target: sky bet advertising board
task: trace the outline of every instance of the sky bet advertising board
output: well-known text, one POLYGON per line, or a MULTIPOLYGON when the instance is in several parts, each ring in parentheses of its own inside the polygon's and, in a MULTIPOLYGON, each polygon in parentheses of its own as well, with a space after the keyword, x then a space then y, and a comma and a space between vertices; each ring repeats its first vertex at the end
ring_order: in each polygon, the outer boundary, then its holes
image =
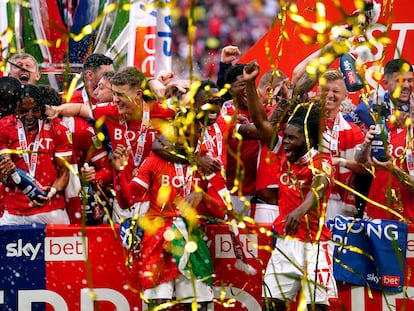
POLYGON ((82 236, 80 228, 71 226, 51 226, 37 225, 33 226, 8 226, 0 227, 0 239, 1 243, 0 258, 0 310, 20 311, 27 310, 85 311, 100 310, 141 310, 140 301, 129 279, 133 274, 126 268, 124 258, 124 251, 117 237, 109 227, 99 227, 87 228, 86 237, 82 236))
MULTIPOLYGON (((136 280, 136 271, 126 267, 126 254, 118 235, 117 226, 114 232, 110 226, 87 227, 82 235, 82 227, 72 225, 38 226, 0 226, 0 311, 90 311, 94 310, 107 311, 146 310, 146 306, 140 298, 136 280)), ((404 305, 407 311, 414 309, 414 301, 406 297, 414 297, 414 281, 411 273, 414 262, 414 227, 394 221, 367 221, 338 218, 330 225, 336 244, 334 273, 338 280, 339 298, 331 303, 331 310, 361 311, 368 310, 403 310, 404 305), (344 277, 346 269, 353 272, 344 277), (382 246, 373 248, 373 244, 382 246), (364 263, 363 267, 357 265, 364 263)), ((236 258, 228 226, 220 225, 210 225, 207 231, 208 243, 213 260, 215 276, 213 281, 215 300, 210 309, 215 311, 240 310, 261 311, 262 270, 266 265, 270 254, 271 238, 253 228, 240 230, 240 241, 248 263, 256 270, 256 274, 249 275, 235 268, 236 258)), ((296 303, 291 303, 291 309, 296 311, 296 303)), ((182 311, 178 307, 173 311, 182 311)))

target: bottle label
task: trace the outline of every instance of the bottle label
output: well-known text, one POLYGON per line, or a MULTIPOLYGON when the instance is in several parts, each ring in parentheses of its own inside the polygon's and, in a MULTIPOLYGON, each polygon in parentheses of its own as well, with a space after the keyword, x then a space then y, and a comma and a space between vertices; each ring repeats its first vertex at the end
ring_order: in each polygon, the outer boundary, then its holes
POLYGON ((29 196, 34 194, 33 192, 34 189, 32 185, 27 185, 26 188, 25 187, 22 191, 24 194, 29 196))
POLYGON ((375 157, 376 159, 380 161, 385 162, 387 161, 386 148, 387 148, 386 144, 381 137, 381 136, 382 135, 378 134, 376 135, 375 135, 371 143, 371 157, 375 157))
POLYGON ((352 67, 352 66, 349 60, 344 60, 343 62, 344 72, 345 70, 348 74, 348 72, 353 70, 352 67))
POLYGON ((19 173, 15 171, 15 173, 14 171, 11 175, 12 179, 16 185, 21 183, 21 178, 19 174, 17 174, 19 173))
POLYGON ((350 84, 354 84, 357 83, 357 79, 353 71, 348 71, 347 73, 346 71, 346 76, 348 80, 348 81, 350 84))
POLYGON ((93 191, 92 187, 89 183, 87 186, 83 185, 83 193, 81 198, 82 202, 82 212, 85 218, 86 224, 89 225, 94 225, 99 224, 101 220, 101 216, 100 207, 93 191))
POLYGON ((353 92, 357 91, 363 88, 365 86, 364 85, 360 76, 359 76, 354 63, 355 61, 352 55, 348 54, 345 54, 341 56, 340 61, 340 68, 348 91, 353 92))

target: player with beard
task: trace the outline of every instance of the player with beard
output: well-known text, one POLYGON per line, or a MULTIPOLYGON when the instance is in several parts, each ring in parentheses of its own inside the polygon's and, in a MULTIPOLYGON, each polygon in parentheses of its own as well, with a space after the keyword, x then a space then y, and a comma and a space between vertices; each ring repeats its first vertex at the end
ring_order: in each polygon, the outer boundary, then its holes
POLYGON ((382 162, 371 155, 371 147, 374 136, 379 133, 375 125, 371 125, 365 137, 364 141, 357 149, 355 156, 356 160, 370 167, 375 168, 375 174, 368 195, 369 200, 366 207, 366 213, 369 217, 381 219, 396 219, 411 222, 414 218, 414 206, 413 202, 414 184, 413 135, 414 107, 414 102, 412 93, 413 75, 413 68, 409 62, 402 60, 392 60, 385 66, 384 79, 387 80, 388 94, 387 98, 393 102, 390 104, 391 111, 385 111, 389 118, 397 113, 400 114, 401 121, 393 124, 387 119, 388 134, 385 140, 387 148, 386 156, 387 160, 382 162), (382 209, 372 202, 374 201, 387 207, 389 209, 382 209), (402 89, 398 98, 394 97, 398 88, 402 89), (409 113, 403 113, 407 109, 405 105, 409 105, 409 113))
POLYGON ((83 69, 81 74, 83 82, 83 86, 75 90, 70 98, 65 99, 66 102, 75 103, 82 103, 86 105, 96 104, 98 101, 94 94, 94 91, 98 85, 98 83, 102 77, 105 72, 114 72, 113 61, 111 58, 103 54, 97 53, 93 53, 88 55, 83 64, 83 69))
POLYGON ((376 104, 386 103, 388 108, 386 115, 387 118, 398 110, 402 120, 408 116, 410 109, 410 102, 413 101, 412 87, 413 83, 413 68, 409 61, 402 59, 394 59, 385 63, 384 71, 383 84, 387 89, 384 94, 380 95, 375 99, 367 104, 364 102, 360 102, 356 109, 344 117, 347 120, 356 123, 365 133, 368 131, 370 126, 375 124, 372 114, 370 110, 376 104), (401 70, 406 66, 408 70, 401 70), (400 91, 396 91, 400 88, 400 91))
MULTIPOLYGON (((370 126, 374 125, 373 112, 375 106, 384 105, 387 107, 385 114, 387 119, 392 116, 396 119, 395 123, 397 127, 403 125, 410 109, 410 102, 414 101, 412 92, 413 78, 413 68, 410 62, 401 58, 397 58, 387 62, 384 67, 384 74, 382 83, 386 89, 384 93, 378 92, 373 100, 367 102, 361 101, 355 109, 348 114, 344 116, 345 120, 356 123, 366 135, 369 130, 370 126), (408 67, 406 71, 401 71, 404 66, 408 67)), ((361 175, 356 178, 357 188, 363 194, 368 196, 370 189, 373 177, 369 175, 361 175)), ((356 199, 361 207, 360 210, 360 216, 362 218, 366 202, 358 197, 356 199)))

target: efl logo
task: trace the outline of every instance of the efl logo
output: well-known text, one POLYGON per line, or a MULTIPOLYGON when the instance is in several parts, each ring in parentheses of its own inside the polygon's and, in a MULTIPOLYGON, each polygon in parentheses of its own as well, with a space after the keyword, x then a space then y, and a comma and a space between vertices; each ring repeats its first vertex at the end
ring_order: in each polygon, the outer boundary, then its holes
POLYGON ((86 244, 84 248, 82 237, 52 237, 50 238, 45 238, 45 261, 82 261, 86 260, 84 249, 88 250, 87 243, 87 237, 85 241, 86 244))
MULTIPOLYGON (((232 241, 230 234, 215 234, 215 252, 216 258, 235 258, 232 241)), ((240 241, 244 252, 247 258, 254 258, 258 256, 257 245, 257 236, 253 234, 240 234, 240 241)))
POLYGON ((382 285, 384 286, 395 287, 399 287, 401 285, 400 282, 400 277, 398 276, 393 276, 385 275, 381 277, 382 281, 382 285))

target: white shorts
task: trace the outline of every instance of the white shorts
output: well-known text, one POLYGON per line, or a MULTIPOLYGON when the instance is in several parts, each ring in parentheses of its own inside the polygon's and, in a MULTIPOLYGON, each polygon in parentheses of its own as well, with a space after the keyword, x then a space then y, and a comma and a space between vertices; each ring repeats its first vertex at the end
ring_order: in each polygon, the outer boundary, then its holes
POLYGON ((149 208, 149 201, 139 202, 135 203, 130 209, 122 209, 116 199, 113 202, 113 210, 112 219, 114 223, 119 224, 125 219, 132 218, 136 215, 138 214, 140 217, 144 216, 149 208))
POLYGON ((262 296, 268 298, 276 298, 282 300, 295 301, 298 293, 301 288, 305 294, 307 305, 312 303, 329 305, 329 298, 337 298, 337 289, 335 280, 333 276, 332 258, 333 248, 329 245, 330 241, 315 244, 294 240, 277 239, 276 246, 268 263, 264 278, 264 284, 262 292, 262 296))
POLYGON ((250 216, 250 202, 253 196, 243 196, 231 195, 231 199, 234 212, 242 216, 250 216))
POLYGON ((156 287, 148 289, 144 291, 144 298, 153 300, 156 299, 166 299, 171 300, 174 296, 176 300, 182 300, 181 303, 190 303, 195 300, 198 302, 209 302, 213 300, 214 295, 212 287, 208 285, 200 280, 194 280, 195 283, 193 288, 193 280, 188 279, 184 276, 181 276, 173 280, 161 284, 156 287))
POLYGON ((69 217, 65 209, 58 209, 60 210, 55 210, 47 212, 26 216, 16 215, 10 214, 6 210, 3 215, 0 219, 0 225, 16 225, 33 224, 37 223, 38 224, 70 224, 69 217))
POLYGON ((251 213, 250 217, 254 219, 256 223, 268 224, 272 224, 275 219, 279 216, 279 207, 280 206, 266 203, 252 203, 251 212, 251 213))

